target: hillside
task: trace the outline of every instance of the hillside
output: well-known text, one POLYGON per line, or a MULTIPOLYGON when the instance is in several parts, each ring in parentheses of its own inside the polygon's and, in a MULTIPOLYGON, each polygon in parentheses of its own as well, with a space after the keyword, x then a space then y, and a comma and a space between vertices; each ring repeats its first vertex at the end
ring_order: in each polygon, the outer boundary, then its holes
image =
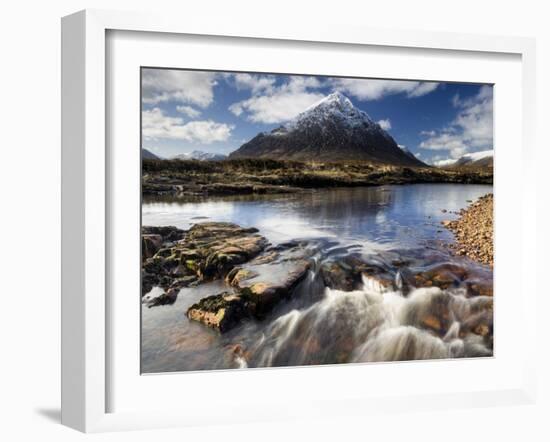
POLYGON ((161 160, 161 158, 150 151, 144 148, 142 148, 141 153, 142 159, 153 160, 161 160))

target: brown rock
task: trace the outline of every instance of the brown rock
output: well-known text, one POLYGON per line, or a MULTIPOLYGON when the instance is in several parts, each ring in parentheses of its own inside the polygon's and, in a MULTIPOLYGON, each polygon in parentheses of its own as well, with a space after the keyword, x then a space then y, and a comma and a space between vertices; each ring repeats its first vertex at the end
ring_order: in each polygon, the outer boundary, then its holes
POLYGON ((385 289, 391 289, 394 285, 394 275, 393 275, 381 267, 367 262, 360 257, 351 255, 334 261, 324 263, 321 268, 321 273, 326 286, 333 289, 345 291, 353 291, 363 286, 363 276, 378 284, 385 289))
MULTIPOLYGON (((149 289, 158 283, 163 287, 170 286, 175 279, 180 279, 190 276, 194 276, 200 280, 211 280, 225 277, 235 266, 240 265, 254 258, 264 250, 268 243, 266 239, 257 233, 257 229, 251 228, 244 228, 232 223, 223 223, 208 222, 196 224, 187 232, 183 238, 169 245, 165 242, 163 248, 159 249, 158 238, 165 238, 159 233, 148 233, 143 236, 148 241, 147 250, 151 251, 144 255, 143 271, 147 276, 147 280, 142 289, 149 289), (149 257, 153 250, 158 252, 153 256, 149 257), (155 249, 148 245, 154 241, 155 249)), ((178 232, 158 230, 169 236, 173 236, 178 232)), ((148 231, 158 231, 149 226, 148 231)))
POLYGON ((201 299, 198 303, 192 305, 187 311, 188 318, 202 323, 207 326, 218 330, 222 333, 232 328, 236 325, 243 319, 250 316, 250 311, 247 305, 247 301, 242 297, 230 292, 225 292, 220 294, 201 299))
POLYGON ((187 315, 190 319, 198 321, 224 332, 237 325, 244 319, 252 317, 261 319, 275 307, 282 300, 291 296, 295 288, 306 275, 309 268, 309 263, 307 258, 311 253, 306 244, 291 244, 270 250, 240 267, 236 267, 227 274, 225 281, 235 289, 234 293, 226 292, 205 298, 189 308, 187 315))
POLYGON ((431 329, 437 332, 438 333, 440 333, 442 329, 442 325, 440 320, 436 317, 432 315, 426 315, 421 319, 422 325, 426 328, 431 329))
POLYGON ((306 275, 309 268, 308 256, 311 252, 305 244, 299 244, 277 252, 277 256, 267 251, 271 259, 267 260, 261 256, 242 266, 233 276, 230 282, 238 292, 247 296, 250 302, 254 304, 255 315, 260 317, 270 311, 280 301, 291 296, 293 290, 306 275))
POLYGON ((162 236, 158 234, 142 234, 142 260, 153 257, 162 246, 162 236))

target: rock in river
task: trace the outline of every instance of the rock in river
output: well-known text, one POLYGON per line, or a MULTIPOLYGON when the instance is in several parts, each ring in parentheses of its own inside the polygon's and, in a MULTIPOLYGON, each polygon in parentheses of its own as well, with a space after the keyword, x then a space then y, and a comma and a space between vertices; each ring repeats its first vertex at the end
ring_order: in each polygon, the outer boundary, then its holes
POLYGON ((235 268, 226 275, 226 281, 233 291, 207 297, 190 307, 186 313, 189 318, 218 329, 223 332, 236 325, 243 319, 248 317, 263 318, 268 313, 282 300, 291 296, 294 290, 307 274, 309 267, 309 257, 314 252, 307 244, 294 242, 267 249, 264 253, 247 263, 235 268))
POLYGON ((158 228, 148 227, 144 228, 143 241, 148 243, 147 249, 144 248, 142 272, 142 295, 147 294, 153 286, 179 288, 201 281, 222 278, 237 265, 243 264, 256 256, 266 248, 268 241, 254 228, 244 228, 232 223, 214 222, 197 223, 186 232, 173 228, 162 227, 158 228), (153 256, 148 256, 153 249, 157 250, 153 256), (163 242, 159 245, 159 235, 163 242))
POLYGON ((152 258, 161 247, 163 242, 162 236, 158 234, 142 234, 142 259, 152 258))
POLYGON ((179 253, 180 263, 195 272, 202 279, 209 279, 222 278, 237 265, 247 262, 265 249, 268 244, 267 239, 257 233, 257 228, 243 228, 233 223, 209 222, 194 225, 188 232, 185 238, 176 248, 175 253, 179 253))
POLYGON ((218 329, 222 333, 237 325, 243 318, 250 316, 250 309, 246 298, 230 292, 225 292, 220 294, 207 297, 202 299, 197 303, 192 305, 187 311, 188 318, 202 323, 210 327, 218 329))
POLYGON ((321 272, 325 285, 330 288, 345 291, 352 291, 362 288, 366 277, 372 284, 376 284, 381 289, 393 289, 395 276, 378 264, 370 263, 358 256, 350 255, 342 258, 326 262, 321 266, 321 272))

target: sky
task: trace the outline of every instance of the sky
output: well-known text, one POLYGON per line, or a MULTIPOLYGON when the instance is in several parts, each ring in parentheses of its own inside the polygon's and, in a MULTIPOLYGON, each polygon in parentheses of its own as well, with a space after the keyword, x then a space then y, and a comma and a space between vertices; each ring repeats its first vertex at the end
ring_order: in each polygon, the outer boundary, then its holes
POLYGON ((364 111, 390 133, 399 145, 407 148, 423 161, 432 164, 459 157, 465 154, 493 149, 493 89, 491 85, 354 78, 248 73, 212 72, 170 69, 142 68, 142 146, 164 159, 197 150, 206 152, 228 154, 261 132, 267 132, 284 124, 332 92, 339 91, 348 97, 356 107, 364 111))

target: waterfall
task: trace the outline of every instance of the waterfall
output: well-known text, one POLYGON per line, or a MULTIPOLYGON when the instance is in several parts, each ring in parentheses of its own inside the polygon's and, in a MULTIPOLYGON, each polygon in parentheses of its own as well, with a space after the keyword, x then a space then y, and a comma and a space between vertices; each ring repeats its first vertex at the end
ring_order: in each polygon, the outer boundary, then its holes
POLYGON ((318 301, 303 309, 296 308, 278 317, 265 328, 260 339, 252 346, 252 362, 254 366, 306 365, 349 362, 369 362, 485 356, 492 356, 492 343, 479 327, 486 327, 487 319, 492 316, 492 297, 480 296, 468 299, 462 289, 443 290, 436 287, 414 289, 406 297, 401 289, 393 290, 382 285, 378 280, 364 276, 361 289, 353 291, 339 291, 315 284, 315 277, 313 273, 301 291, 309 293, 310 298, 320 297, 318 301), (317 294, 310 292, 320 290, 317 294))

